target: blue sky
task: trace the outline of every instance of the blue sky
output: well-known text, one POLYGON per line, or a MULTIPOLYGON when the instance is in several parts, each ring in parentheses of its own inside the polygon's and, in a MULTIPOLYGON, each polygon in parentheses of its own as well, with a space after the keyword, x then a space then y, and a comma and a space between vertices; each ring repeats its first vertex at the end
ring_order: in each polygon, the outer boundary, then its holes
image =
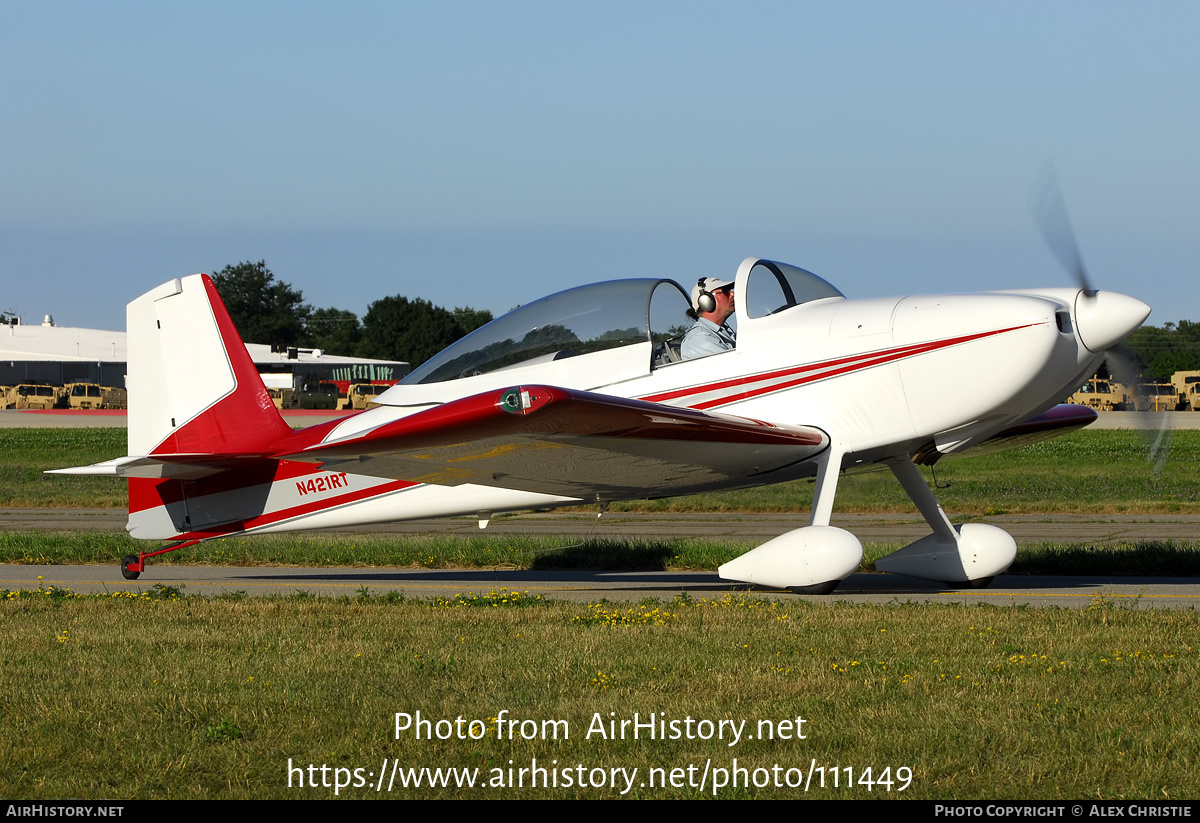
POLYGON ((1196 263, 1200 258, 1200 5, 1193 3, 652 3, 315 3, 3 2, 0 15, 0 309, 16 309, 29 323, 50 312, 63 325, 121 328, 124 302, 169 278, 259 258, 315 306, 365 311, 369 301, 394 294, 499 311, 559 289, 607 278, 729 276, 746 255, 767 256, 813 269, 851 296, 1066 285, 1068 281, 1030 219, 1029 192, 1046 158, 1054 158, 1085 260, 1096 284, 1139 296, 1154 307, 1150 323, 1200 318, 1196 263))

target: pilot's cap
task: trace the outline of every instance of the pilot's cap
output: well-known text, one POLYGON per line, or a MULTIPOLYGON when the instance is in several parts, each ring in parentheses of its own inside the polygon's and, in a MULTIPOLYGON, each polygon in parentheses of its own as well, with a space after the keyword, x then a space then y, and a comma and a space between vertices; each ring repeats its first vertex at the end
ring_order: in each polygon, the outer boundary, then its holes
POLYGON ((693 308, 700 310, 700 299, 703 292, 711 293, 725 289, 732 289, 735 282, 713 277, 705 277, 699 279, 695 287, 693 287, 691 294, 691 299, 693 308))

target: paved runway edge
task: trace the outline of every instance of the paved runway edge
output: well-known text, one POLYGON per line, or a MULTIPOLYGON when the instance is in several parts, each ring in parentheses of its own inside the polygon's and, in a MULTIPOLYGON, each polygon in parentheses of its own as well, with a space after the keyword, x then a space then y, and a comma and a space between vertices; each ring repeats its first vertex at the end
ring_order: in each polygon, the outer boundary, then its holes
MULTIPOLYGON (((676 572, 469 570, 383 568, 235 567, 154 565, 137 581, 125 581, 115 565, 101 566, 0 565, 0 589, 15 590, 54 587, 82 594, 152 591, 157 585, 180 587, 184 594, 214 596, 243 592, 250 596, 285 596, 303 592, 323 597, 356 597, 362 590, 378 596, 394 590, 415 598, 452 597, 457 594, 482 593, 504 589, 575 602, 638 601, 648 598, 669 601, 684 591, 692 598, 714 598, 746 589, 719 579, 715 572, 680 571, 676 572)), ((1082 608, 1101 603, 1119 608, 1196 608, 1200 603, 1200 580, 1193 578, 1148 577, 1144 578, 1000 575, 985 589, 952 590, 935 583, 888 574, 854 574, 833 595, 801 596, 778 590, 754 589, 747 594, 830 604, 844 602, 884 605, 913 602, 1043 606, 1082 608)))
MULTIPOLYGON (((475 518, 447 518, 393 522, 345 530, 313 531, 308 535, 337 534, 498 536, 516 534, 606 538, 652 539, 671 537, 694 537, 768 540, 804 523, 806 513, 608 513, 597 522, 594 511, 572 512, 532 512, 497 516, 485 531, 479 530, 475 518)), ((972 522, 981 522, 999 526, 1020 542, 1111 542, 1135 540, 1196 540, 1200 534, 1200 515, 1025 514, 972 518, 972 522)), ((0 508, 0 532, 89 530, 117 532, 125 531, 126 513, 120 509, 0 508)), ((833 523, 848 529, 865 541, 912 541, 930 532, 923 519, 916 512, 900 514, 834 514, 833 523)))

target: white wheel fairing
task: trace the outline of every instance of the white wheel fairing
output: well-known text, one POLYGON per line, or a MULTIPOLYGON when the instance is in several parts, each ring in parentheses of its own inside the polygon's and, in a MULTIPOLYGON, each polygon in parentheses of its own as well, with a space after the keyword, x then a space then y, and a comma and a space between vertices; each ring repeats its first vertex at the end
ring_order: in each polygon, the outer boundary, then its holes
POLYGON ((992 577, 1005 571, 1015 559, 1017 549, 1015 541, 1008 533, 996 527, 984 524, 965 524, 954 528, 959 536, 956 543, 943 542, 936 534, 931 534, 875 562, 876 570, 925 579, 957 583, 992 577))
POLYGON ((854 572, 860 565, 863 555, 862 545, 856 537, 848 531, 833 526, 807 526, 786 533, 719 567, 718 574, 724 579, 780 588, 809 586, 844 579, 854 572))

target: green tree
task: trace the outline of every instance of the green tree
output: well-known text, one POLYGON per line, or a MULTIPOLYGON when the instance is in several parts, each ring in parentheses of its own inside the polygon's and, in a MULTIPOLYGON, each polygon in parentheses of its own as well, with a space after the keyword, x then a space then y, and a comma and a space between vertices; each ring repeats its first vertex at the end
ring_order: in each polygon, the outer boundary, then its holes
POLYGON ((362 326, 357 316, 351 311, 334 308, 312 310, 307 319, 305 344, 334 355, 353 356, 360 345, 362 334, 362 326))
POLYGON ((476 310, 469 307, 458 307, 453 310, 453 315, 463 330, 464 334, 469 333, 493 320, 493 316, 491 312, 487 310, 476 310))
POLYGON ((1167 382, 1177 370, 1200 370, 1200 323, 1182 320, 1176 324, 1167 322, 1163 327, 1144 326, 1135 331, 1126 344, 1139 363, 1147 380, 1154 382, 1167 382))
POLYGON ((360 356, 409 362, 414 368, 466 333, 452 312, 419 298, 411 300, 399 294, 373 302, 363 319, 362 342, 357 352, 360 356))
POLYGON ((305 326, 311 307, 303 303, 302 292, 282 281, 278 282, 262 260, 256 263, 246 262, 226 267, 211 277, 244 342, 267 344, 298 345, 305 341, 305 326))

